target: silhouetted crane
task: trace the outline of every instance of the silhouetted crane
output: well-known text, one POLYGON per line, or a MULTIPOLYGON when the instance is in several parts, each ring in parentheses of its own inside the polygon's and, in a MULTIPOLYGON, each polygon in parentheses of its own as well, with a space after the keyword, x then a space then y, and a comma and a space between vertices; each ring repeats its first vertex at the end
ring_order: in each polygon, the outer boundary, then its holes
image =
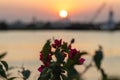
POLYGON ((98 9, 95 14, 90 21, 92 22, 96 21, 95 20, 99 15, 106 5, 106 3, 102 3, 102 4, 98 9))

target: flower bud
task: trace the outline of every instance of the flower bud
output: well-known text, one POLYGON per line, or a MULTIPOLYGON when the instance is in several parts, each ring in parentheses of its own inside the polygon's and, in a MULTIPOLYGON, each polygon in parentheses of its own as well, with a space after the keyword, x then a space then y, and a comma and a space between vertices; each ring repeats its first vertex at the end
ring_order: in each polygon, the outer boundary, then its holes
POLYGON ((74 37, 71 41, 71 44, 75 42, 75 41, 74 37))
POLYGON ((84 63, 85 59, 84 58, 80 58, 79 60, 79 64, 82 65, 84 63))

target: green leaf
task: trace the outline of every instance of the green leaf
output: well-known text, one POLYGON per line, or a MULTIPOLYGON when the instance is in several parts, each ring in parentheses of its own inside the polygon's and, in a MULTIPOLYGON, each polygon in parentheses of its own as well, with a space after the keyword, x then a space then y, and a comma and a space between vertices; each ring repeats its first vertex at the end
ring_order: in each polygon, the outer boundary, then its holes
POLYGON ((63 51, 67 52, 68 54, 69 50, 67 46, 67 43, 63 43, 62 47, 63 51))
POLYGON ((50 40, 47 40, 47 41, 43 47, 42 51, 44 56, 44 58, 45 60, 50 52, 51 47, 50 44, 51 43, 50 40))
POLYGON ((84 55, 88 55, 88 52, 83 51, 85 52, 80 52, 81 56, 84 55))
POLYGON ((63 74, 61 74, 62 78, 62 80, 69 80, 66 78, 68 77, 63 74))
POLYGON ((50 78, 49 74, 45 73, 47 74, 43 74, 39 76, 41 77, 38 78, 38 80, 49 80, 50 78))
POLYGON ((75 62, 73 60, 69 59, 68 58, 67 63, 65 66, 66 68, 70 68, 74 66, 75 62))
POLYGON ((3 78, 7 78, 7 77, 2 65, 0 65, 0 76, 5 77, 3 78))
POLYGON ((0 59, 1 59, 5 57, 7 53, 5 52, 1 54, 0 55, 0 59))
POLYGON ((1 62, 4 66, 7 71, 8 69, 8 65, 6 61, 1 61, 1 62))
POLYGON ((60 53, 60 49, 56 49, 55 53, 55 57, 56 57, 58 63, 64 62, 63 61, 63 57, 61 51, 60 53))
POLYGON ((13 80, 17 78, 18 77, 12 77, 8 79, 6 80, 13 80))
POLYGON ((68 80, 80 80, 79 77, 80 76, 76 69, 73 67, 71 67, 71 68, 67 70, 68 74, 68 80))
POLYGON ((40 75, 40 78, 38 79, 43 80, 49 80, 50 75, 49 77, 50 73, 50 72, 48 68, 44 68, 40 75), (49 72, 49 73, 48 74, 48 72, 49 72))
POLYGON ((73 59, 73 60, 75 63, 78 62, 78 61, 81 56, 81 55, 82 54, 79 53, 75 54, 74 58, 73 59))
POLYGON ((30 70, 24 70, 23 69, 22 74, 24 77, 24 78, 28 79, 31 74, 30 70))
POLYGON ((46 77, 42 78, 44 77, 39 77, 38 80, 52 80, 46 77))

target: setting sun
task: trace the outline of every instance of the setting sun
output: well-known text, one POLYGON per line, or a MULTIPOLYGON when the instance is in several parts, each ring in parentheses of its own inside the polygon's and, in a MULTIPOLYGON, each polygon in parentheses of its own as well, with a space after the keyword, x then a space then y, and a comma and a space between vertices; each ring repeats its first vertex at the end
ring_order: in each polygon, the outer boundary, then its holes
POLYGON ((68 12, 65 10, 61 10, 59 13, 60 17, 62 18, 66 18, 68 16, 68 12))

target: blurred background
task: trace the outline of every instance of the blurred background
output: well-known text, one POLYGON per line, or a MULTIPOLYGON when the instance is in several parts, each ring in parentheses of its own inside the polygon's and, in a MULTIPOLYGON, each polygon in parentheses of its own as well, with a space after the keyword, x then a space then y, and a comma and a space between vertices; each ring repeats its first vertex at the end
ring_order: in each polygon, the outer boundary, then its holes
MULTIPOLYGON (((37 70, 41 63, 39 60, 39 53, 44 44, 48 39, 52 39, 53 37, 58 39, 62 39, 68 42, 74 37, 75 41, 74 47, 78 49, 80 49, 80 51, 86 51, 90 54, 86 56, 85 55, 86 60, 85 65, 89 64, 91 60, 95 53, 95 51, 99 49, 99 45, 103 46, 102 47, 104 57, 102 63, 102 67, 107 75, 111 76, 118 77, 120 76, 120 66, 119 61, 120 63, 120 34, 119 29, 120 31, 120 1, 118 0, 0 0, 0 52, 7 52, 7 56, 3 59, 7 61, 10 66, 20 66, 24 65, 24 67, 31 70, 32 74, 29 80, 34 80, 39 76, 39 72, 37 70)), ((99 80, 101 79, 101 75, 98 70, 94 67, 91 67, 83 76, 84 80, 99 80)), ((81 73, 84 68, 85 67, 77 66, 76 66, 76 69, 81 73)), ((116 80, 120 80, 120 79, 116 79, 116 80)))

